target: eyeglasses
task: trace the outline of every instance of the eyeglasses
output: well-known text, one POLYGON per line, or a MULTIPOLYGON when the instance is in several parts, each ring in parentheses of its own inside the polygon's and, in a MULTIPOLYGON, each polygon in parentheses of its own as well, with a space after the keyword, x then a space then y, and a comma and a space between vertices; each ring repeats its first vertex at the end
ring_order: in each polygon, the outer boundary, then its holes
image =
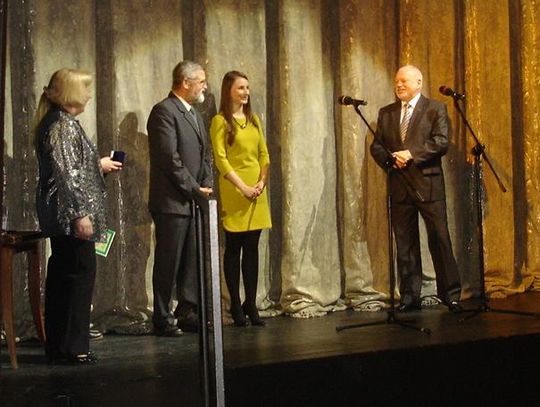
POLYGON ((204 85, 208 83, 207 82, 206 79, 192 78, 185 78, 188 80, 200 85, 204 85))

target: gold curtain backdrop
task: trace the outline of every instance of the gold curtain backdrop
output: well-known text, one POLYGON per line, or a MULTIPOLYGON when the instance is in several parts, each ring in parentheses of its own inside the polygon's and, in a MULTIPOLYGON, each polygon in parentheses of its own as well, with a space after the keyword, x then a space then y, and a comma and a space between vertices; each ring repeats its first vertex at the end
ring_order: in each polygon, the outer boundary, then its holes
POLYGON ((523 130, 523 151, 524 173, 525 195, 521 197, 526 204, 526 230, 524 234, 526 245, 525 261, 519 271, 524 277, 533 276, 532 288, 536 290, 540 289, 540 159, 540 145, 539 141, 540 125, 540 2, 536 0, 525 1, 521 3, 522 29, 521 36, 522 46, 519 52, 521 57, 522 65, 519 69, 523 82, 523 112, 522 116, 523 130))
MULTIPOLYGON (((512 114, 510 52, 499 52, 503 49, 510 50, 509 19, 509 6, 501 2, 489 3, 482 1, 471 1, 466 4, 466 29, 465 70, 466 88, 472 109, 468 109, 469 119, 479 138, 487 147, 487 153, 492 164, 508 191, 504 194, 500 189, 491 169, 484 163, 483 179, 485 190, 484 223, 484 254, 486 273, 486 284, 497 297, 513 290, 523 291, 522 283, 516 280, 514 274, 515 248, 513 243, 515 234, 514 211, 515 213, 512 170, 514 157, 512 153, 513 141, 511 120, 512 114), (501 245, 501 236, 507 236, 509 244, 501 245)), ((470 141, 467 146, 473 147, 470 141)))
MULTIPOLYGON (((37 228, 34 200, 37 170, 31 131, 37 99, 53 71, 67 65, 95 71, 95 96, 80 121, 104 155, 112 148, 127 151, 126 167, 119 176, 108 177, 110 227, 118 233, 108 258, 100 258, 94 301, 94 316, 106 329, 146 317, 152 304, 153 230, 146 208, 148 189, 148 154, 146 122, 151 107, 169 93, 172 67, 183 58, 198 61, 207 69, 209 84, 206 103, 198 107, 208 123, 219 105, 222 74, 233 69, 244 71, 250 79, 253 107, 262 119, 271 157, 270 200, 274 227, 262 235, 258 303, 270 316, 283 312, 294 317, 317 316, 349 306, 357 310, 379 310, 388 298, 388 258, 385 199, 385 174, 368 155, 372 134, 352 109, 335 103, 340 94, 369 100, 361 110, 374 129, 379 108, 394 101, 393 76, 399 65, 414 64, 424 72, 424 95, 447 102, 454 128, 452 143, 444 160, 450 232, 463 283, 464 299, 479 293, 479 250, 476 229, 472 148, 474 144, 451 101, 437 91, 444 84, 468 95, 461 105, 507 191, 502 192, 489 166, 483 161, 482 197, 486 290, 492 298, 540 288, 540 140, 539 0, 272 0, 198 0, 92 1, 10 0, 9 43, 5 136, 3 228, 18 230, 37 228)), ((16 309, 21 331, 31 329, 22 261, 17 259, 18 272, 16 309)), ((423 232, 424 296, 435 293, 434 273, 423 232)))
MULTIPOLYGON (((338 162, 338 223, 340 230, 340 242, 345 298, 350 305, 359 310, 377 310, 381 308, 388 293, 388 259, 385 175, 370 157, 368 149, 373 136, 351 107, 336 107, 336 154, 338 162)), ((375 130, 378 108, 392 101, 393 72, 397 64, 396 53, 397 47, 396 6, 395 2, 372 1, 368 2, 342 2, 332 24, 340 26, 338 41, 335 45, 334 58, 338 61, 335 71, 336 89, 335 96, 346 94, 368 99, 368 105, 363 110, 370 126, 375 130)))

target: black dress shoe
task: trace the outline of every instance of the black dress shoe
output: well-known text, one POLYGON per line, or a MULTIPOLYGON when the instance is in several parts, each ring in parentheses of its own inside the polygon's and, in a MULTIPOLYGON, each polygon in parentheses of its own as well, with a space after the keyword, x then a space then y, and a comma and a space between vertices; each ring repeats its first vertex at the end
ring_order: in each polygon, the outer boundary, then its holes
POLYGON ((199 328, 199 321, 198 314, 193 311, 190 311, 184 315, 182 315, 178 318, 177 327, 186 332, 197 333, 199 328))
POLYGON ((173 325, 169 325, 163 328, 156 328, 155 327, 154 332, 156 336, 165 337, 178 337, 183 335, 183 334, 182 330, 177 327, 173 325))
POLYGON ((411 302, 413 303, 403 303, 398 306, 397 309, 398 312, 408 312, 421 310, 421 304, 416 302, 411 302))
POLYGON ((457 301, 450 301, 447 305, 450 312, 455 313, 459 313, 463 312, 463 308, 459 302, 457 301))

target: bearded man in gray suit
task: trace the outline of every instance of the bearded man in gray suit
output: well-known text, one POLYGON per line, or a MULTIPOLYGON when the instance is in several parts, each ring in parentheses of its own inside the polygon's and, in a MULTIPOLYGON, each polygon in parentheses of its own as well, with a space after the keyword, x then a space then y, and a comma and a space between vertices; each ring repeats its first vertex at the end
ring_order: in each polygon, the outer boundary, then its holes
POLYGON ((451 312, 463 311, 459 302, 461 287, 457 266, 452 249, 447 222, 444 180, 441 157, 447 153, 451 131, 450 122, 445 104, 425 97, 421 94, 423 79, 420 69, 407 64, 397 71, 394 82, 396 95, 399 100, 380 109, 377 126, 377 136, 370 148, 371 153, 377 163, 382 167, 392 166, 389 182, 392 207, 392 223, 397 249, 397 268, 400 281, 399 285, 401 300, 398 310, 404 312, 421 309, 422 268, 419 236, 418 213, 423 217, 427 230, 429 249, 435 269, 438 295, 451 312), (409 181, 408 186, 398 172, 402 172, 409 181), (388 158, 387 149, 393 154, 388 158))
POLYGON ((204 102, 204 92, 207 88, 205 72, 200 65, 190 61, 182 61, 174 68, 172 78, 172 89, 167 98, 155 105, 150 114, 147 125, 150 156, 150 176, 149 207, 155 226, 155 235, 156 241, 153 274, 153 322, 156 336, 181 336, 182 331, 198 332, 198 287, 194 220, 192 216, 192 203, 196 194, 211 195, 213 184, 211 162, 211 153, 204 123, 199 114, 193 109, 192 104, 204 102), (170 308, 173 286, 175 282, 178 305, 173 313, 170 308), (173 324, 176 316, 178 324, 173 324))

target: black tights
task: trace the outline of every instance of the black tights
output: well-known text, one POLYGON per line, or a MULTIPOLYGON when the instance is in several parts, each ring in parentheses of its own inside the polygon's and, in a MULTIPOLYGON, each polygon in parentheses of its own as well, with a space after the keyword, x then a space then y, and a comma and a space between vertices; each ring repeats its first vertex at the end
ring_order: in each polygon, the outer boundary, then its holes
POLYGON ((256 299, 258 276, 258 246, 261 230, 255 230, 244 232, 231 232, 225 231, 224 273, 226 282, 231 298, 231 311, 239 310, 241 306, 240 301, 239 287, 240 279, 240 258, 241 260, 241 268, 245 291, 245 307, 252 310, 256 309, 256 299))

